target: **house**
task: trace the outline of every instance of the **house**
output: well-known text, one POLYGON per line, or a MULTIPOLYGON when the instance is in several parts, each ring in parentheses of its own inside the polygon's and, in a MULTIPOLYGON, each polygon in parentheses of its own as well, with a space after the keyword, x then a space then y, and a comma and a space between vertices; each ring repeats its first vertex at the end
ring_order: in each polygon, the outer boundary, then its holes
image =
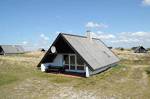
POLYGON ((110 47, 107 48, 112 49, 114 48, 110 46, 110 47))
POLYGON ((0 45, 0 55, 13 54, 25 53, 24 52, 24 48, 20 45, 0 45))
POLYGON ((38 51, 43 52, 47 51, 43 48, 39 48, 38 51))
POLYGON ((122 47, 118 47, 115 49, 123 51, 125 49, 122 47))
POLYGON ((137 46, 139 47, 134 47, 130 48, 135 52, 133 53, 147 53, 147 51, 143 46, 137 46))
POLYGON ((60 67, 64 69, 64 72, 79 73, 83 74, 86 77, 99 73, 111 67, 116 65, 119 60, 117 56, 99 39, 95 38, 92 38, 90 33, 87 33, 87 36, 82 36, 74 35, 70 34, 60 33, 50 47, 40 62, 37 67, 38 67, 42 70, 40 71, 45 71, 49 68, 56 68, 60 67))

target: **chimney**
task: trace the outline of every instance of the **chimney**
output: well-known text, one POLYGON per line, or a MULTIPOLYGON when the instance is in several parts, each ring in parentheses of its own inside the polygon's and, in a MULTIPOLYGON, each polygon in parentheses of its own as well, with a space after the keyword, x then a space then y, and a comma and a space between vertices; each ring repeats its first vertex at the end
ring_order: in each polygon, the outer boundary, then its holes
POLYGON ((86 33, 87 39, 91 41, 92 41, 92 34, 90 30, 87 30, 86 33))

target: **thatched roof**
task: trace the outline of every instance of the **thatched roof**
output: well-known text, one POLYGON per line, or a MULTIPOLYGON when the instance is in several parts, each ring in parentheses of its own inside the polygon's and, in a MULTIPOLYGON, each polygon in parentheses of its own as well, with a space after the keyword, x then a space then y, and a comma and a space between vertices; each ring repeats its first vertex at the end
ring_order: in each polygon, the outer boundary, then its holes
POLYGON ((24 48, 20 45, 0 45, 1 52, 0 53, 5 54, 9 54, 22 53, 24 52, 24 48))

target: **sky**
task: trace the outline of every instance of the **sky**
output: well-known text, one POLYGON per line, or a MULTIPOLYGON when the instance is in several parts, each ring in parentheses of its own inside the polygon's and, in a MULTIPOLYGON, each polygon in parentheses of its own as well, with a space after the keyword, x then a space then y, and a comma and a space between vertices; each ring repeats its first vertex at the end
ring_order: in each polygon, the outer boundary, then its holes
POLYGON ((130 47, 142 45, 146 47, 150 47, 150 0, 0 0, 0 44, 6 44, 4 45, 13 44, 20 44, 25 46, 30 49, 34 49, 43 47, 44 48, 48 48, 55 39, 57 35, 61 32, 79 35, 85 35, 87 30, 89 30, 92 32, 92 36, 102 39, 108 46, 130 48, 130 47))

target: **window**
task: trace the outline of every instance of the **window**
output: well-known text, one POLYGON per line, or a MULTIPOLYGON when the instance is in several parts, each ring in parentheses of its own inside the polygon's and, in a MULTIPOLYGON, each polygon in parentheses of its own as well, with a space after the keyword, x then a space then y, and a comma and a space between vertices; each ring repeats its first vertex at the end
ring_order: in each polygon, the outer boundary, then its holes
POLYGON ((75 65, 75 55, 71 55, 70 58, 70 63, 71 65, 75 65))
POLYGON ((65 69, 69 69, 69 65, 66 64, 64 65, 65 69))
POLYGON ((64 65, 65 69, 69 69, 69 56, 68 55, 64 55, 64 65))
POLYGON ((70 68, 71 70, 75 70, 75 55, 71 55, 70 58, 70 68))
POLYGON ((64 55, 64 64, 69 64, 69 56, 68 55, 64 55))
POLYGON ((77 56, 77 70, 84 70, 84 61, 81 57, 77 56))
POLYGON ((77 66, 77 70, 84 70, 84 66, 77 66))
POLYGON ((70 54, 68 55, 64 55, 64 65, 65 69, 70 70, 81 70, 81 71, 85 70, 84 67, 84 61, 81 57, 77 56, 74 54, 70 54))

